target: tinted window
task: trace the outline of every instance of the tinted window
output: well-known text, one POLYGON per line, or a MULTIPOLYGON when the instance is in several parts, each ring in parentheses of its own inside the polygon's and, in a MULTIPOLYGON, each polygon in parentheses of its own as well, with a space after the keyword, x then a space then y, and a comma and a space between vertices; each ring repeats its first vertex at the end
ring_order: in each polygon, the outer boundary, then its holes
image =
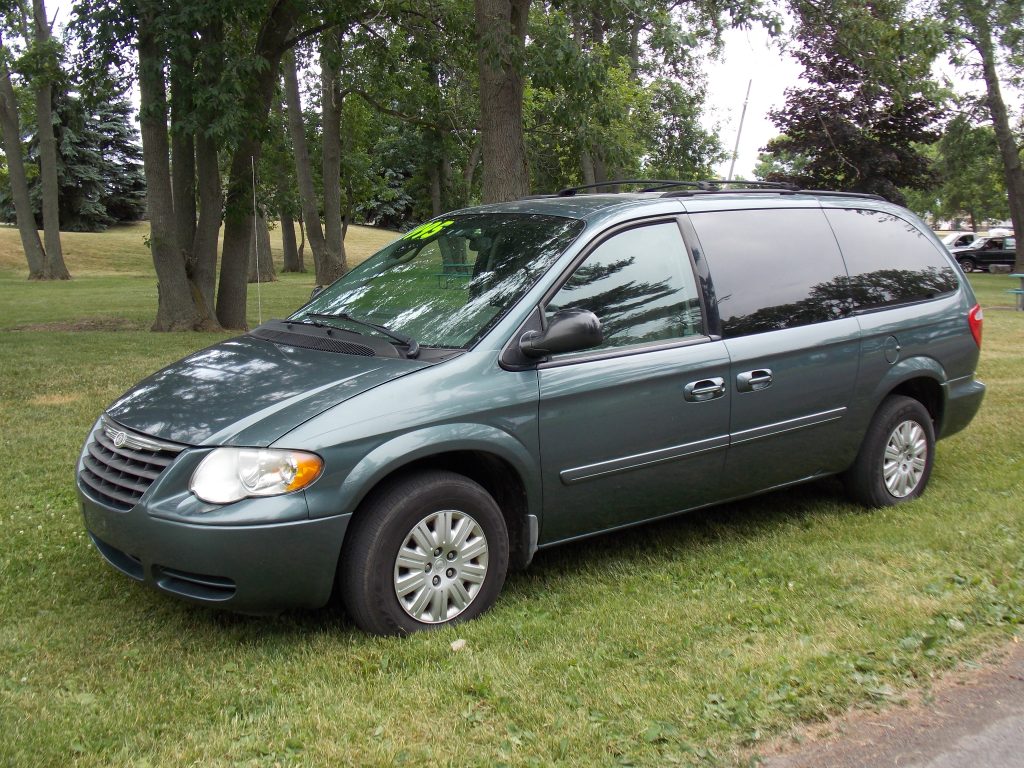
POLYGON ((620 347, 634 344, 675 339, 703 332, 697 289, 678 226, 672 222, 639 227, 613 236, 598 246, 577 269, 551 300, 545 310, 549 318, 559 310, 580 308, 594 312, 601 321, 605 340, 600 348, 620 347))
POLYGON ((848 315, 850 310, 845 271, 833 234, 819 209, 775 209, 726 211, 692 214, 691 218, 709 266, 725 337, 733 337, 781 329, 834 319, 848 315))
POLYGON ((826 214, 834 230, 850 275, 850 288, 855 308, 862 309, 929 298, 955 290, 958 284, 954 270, 932 240, 906 220, 891 214, 874 211, 851 209, 826 210, 826 214))

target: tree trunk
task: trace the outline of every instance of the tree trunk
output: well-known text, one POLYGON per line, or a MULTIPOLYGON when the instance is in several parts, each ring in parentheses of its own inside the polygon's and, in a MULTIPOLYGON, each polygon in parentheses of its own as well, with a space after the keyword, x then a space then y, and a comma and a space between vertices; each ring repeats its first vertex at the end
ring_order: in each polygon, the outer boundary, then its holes
POLYGON ((332 282, 347 271, 342 229, 341 170, 341 140, 340 136, 341 98, 336 85, 336 72, 330 59, 331 55, 330 36, 324 34, 320 56, 322 115, 322 164, 325 237, 326 251, 325 280, 321 283, 318 271, 318 284, 332 282))
POLYGON ((326 242, 320 222, 319 209, 312 176, 311 164, 306 143, 295 60, 293 52, 288 52, 285 57, 284 74, 289 130, 291 135, 295 159, 297 183, 305 231, 312 252, 317 284, 325 285, 331 282, 326 268, 326 242))
MULTIPOLYGON (((36 74, 34 85, 37 119, 40 166, 40 175, 45 248, 44 277, 52 279, 71 279, 64 261, 60 236, 59 203, 59 186, 57 168, 57 155, 52 112, 52 84, 47 74, 36 74)), ((36 46, 45 49, 50 43, 51 34, 43 0, 33 0, 34 29, 36 46)), ((46 55, 47 63, 56 66, 53 56, 47 51, 46 55)))
POLYGON ((149 7, 140 14, 138 36, 140 107, 140 125, 143 148, 143 160, 147 189, 147 206, 151 225, 150 244, 158 280, 158 311, 153 327, 155 331, 189 330, 199 327, 203 321, 194 301, 177 238, 170 176, 166 92, 163 51, 151 28, 156 9, 149 7))
POLYGON ((428 170, 432 211, 432 216, 437 217, 442 213, 441 184, 441 173, 439 165, 435 162, 431 162, 428 170))
POLYGON ((482 150, 482 141, 475 141, 465 168, 463 174, 463 180, 465 187, 465 199, 462 203, 468 203, 472 198, 472 188, 474 180, 476 167, 479 163, 482 150))
POLYGON ((252 249, 250 253, 248 283, 263 283, 276 281, 275 269, 272 257, 270 236, 268 223, 263 215, 259 215, 256 219, 256 229, 252 249))
MULTIPOLYGON (((1020 239, 1024 234, 1024 171, 1016 141, 1011 128, 1006 106, 1002 96, 996 68, 992 31, 985 18, 976 24, 976 47, 982 59, 983 74, 987 92, 987 104, 992 120, 1001 157, 1008 194, 1010 212, 1015 234, 1020 239)), ((1015 272, 1024 273, 1024 249, 1017 248, 1015 272)))
POLYGON ((43 279, 46 260, 37 229, 28 187, 20 138, 20 126, 17 108, 17 100, 6 62, 6 49, 0 38, 0 130, 3 136, 3 142, 16 217, 16 221, 29 269, 29 280, 43 279))
POLYGON ((195 137, 196 162, 199 202, 198 220, 196 224, 192 247, 191 272, 189 276, 202 299, 200 310, 211 323, 216 322, 214 296, 215 291, 219 233, 222 217, 222 192, 217 148, 213 139, 201 132, 195 137))
POLYGON ((583 149, 580 154, 580 159, 583 183, 585 185, 595 184, 595 172, 593 159, 589 150, 583 149))
POLYGON ((483 203, 498 202, 517 199, 529 194, 529 175, 523 130, 523 106, 524 84, 522 64, 530 0, 475 0, 476 39, 478 56, 480 104, 483 162, 483 203))
POLYGON ((194 272, 194 255, 193 250, 197 224, 195 142, 192 132, 183 125, 192 112, 191 96, 188 81, 192 76, 191 65, 176 59, 171 66, 171 157, 172 191, 175 215, 177 238, 190 273, 194 272))
POLYGON ((264 130, 272 103, 287 38, 298 17, 298 9, 294 0, 277 0, 272 5, 268 16, 261 29, 255 48, 256 56, 263 59, 263 65, 254 73, 243 97, 243 108, 248 117, 248 128, 237 144, 232 160, 226 205, 225 227, 217 305, 217 316, 223 328, 246 329, 246 311, 249 241, 252 228, 253 164, 258 163, 261 153, 264 130))
POLYGON ((297 247, 293 217, 288 213, 280 213, 280 224, 282 232, 283 256, 283 263, 282 272, 300 273, 305 272, 297 247))
POLYGON ((306 241, 306 236, 304 223, 301 214, 298 220, 300 235, 300 241, 297 249, 298 263, 302 272, 306 271, 304 264, 304 256, 306 241))

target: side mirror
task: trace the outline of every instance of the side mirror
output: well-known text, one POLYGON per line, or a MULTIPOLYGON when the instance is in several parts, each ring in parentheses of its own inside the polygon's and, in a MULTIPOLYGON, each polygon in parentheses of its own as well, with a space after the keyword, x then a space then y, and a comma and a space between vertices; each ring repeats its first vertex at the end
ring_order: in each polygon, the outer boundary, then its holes
POLYGON ((584 350, 600 345, 603 341, 603 334, 599 318, 591 311, 579 309, 558 311, 551 319, 545 331, 529 331, 522 336, 519 343, 520 350, 527 358, 538 359, 550 355, 584 350))
POLYGON ((325 290, 325 286, 321 285, 316 285, 312 290, 309 299, 311 300, 313 299, 325 290))

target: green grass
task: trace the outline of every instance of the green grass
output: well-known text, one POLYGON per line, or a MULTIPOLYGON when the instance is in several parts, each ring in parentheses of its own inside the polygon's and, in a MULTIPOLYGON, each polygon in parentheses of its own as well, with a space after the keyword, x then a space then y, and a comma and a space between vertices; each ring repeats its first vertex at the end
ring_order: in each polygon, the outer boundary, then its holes
MULTIPOLYGON (((209 334, 148 334, 155 298, 138 231, 97 235, 67 260, 76 279, 63 285, 28 284, 18 263, 5 263, 0 234, 0 641, 0 766, 348 765, 743 765, 765 740, 802 721, 819 720, 853 707, 894 705, 910 692, 927 688, 935 674, 1007 641, 1024 617, 1024 314, 1011 311, 1005 276, 971 276, 987 313, 980 376, 991 386, 984 407, 968 431, 940 443, 931 486, 923 499, 895 510, 866 512, 846 502, 836 482, 827 481, 542 553, 528 572, 512 575, 497 606, 480 620, 457 628, 403 639, 373 639, 353 629, 337 609, 254 619, 197 608, 135 585, 105 565, 85 538, 74 492, 74 462, 88 427, 107 404, 144 374, 214 340, 209 334), (460 653, 449 646, 458 637, 468 641, 460 653)), ((264 316, 284 313, 308 295, 311 275, 263 286, 264 316)))

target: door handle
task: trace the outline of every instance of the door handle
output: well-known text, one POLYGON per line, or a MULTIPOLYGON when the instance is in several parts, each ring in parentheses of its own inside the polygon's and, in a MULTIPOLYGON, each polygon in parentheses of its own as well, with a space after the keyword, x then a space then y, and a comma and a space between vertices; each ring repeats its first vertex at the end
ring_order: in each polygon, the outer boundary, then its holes
POLYGON ((762 390, 770 387, 773 382, 773 374, 771 369, 755 369, 755 370, 744 372, 737 375, 737 390, 740 392, 752 392, 762 390))
POLYGON ((721 377, 714 377, 689 383, 684 386, 684 399, 691 402, 702 402, 722 397, 726 392, 725 380, 721 377))

